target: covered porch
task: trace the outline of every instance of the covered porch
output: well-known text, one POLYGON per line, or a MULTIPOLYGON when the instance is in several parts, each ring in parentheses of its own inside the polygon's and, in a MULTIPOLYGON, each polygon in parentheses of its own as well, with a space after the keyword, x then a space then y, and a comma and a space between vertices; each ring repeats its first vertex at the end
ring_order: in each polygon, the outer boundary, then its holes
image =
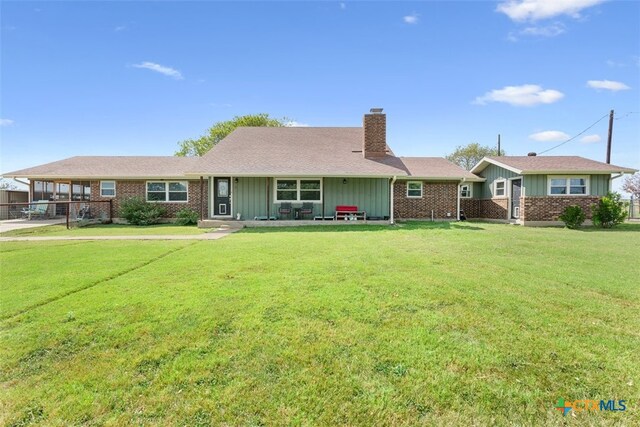
MULTIPOLYGON (((250 226, 248 222, 263 223, 275 222, 282 223, 291 221, 291 225, 315 224, 334 221, 336 217, 336 209, 341 206, 356 207, 358 212, 366 213, 366 222, 377 221, 387 223, 390 217, 390 178, 348 177, 262 177, 240 176, 210 176, 208 184, 209 191, 207 211, 210 215, 202 220, 241 221, 250 226)), ((357 217, 351 215, 348 219, 354 220, 340 222, 355 222, 365 219, 364 214, 357 217)), ((339 219, 344 219, 344 215, 338 215, 339 219)))

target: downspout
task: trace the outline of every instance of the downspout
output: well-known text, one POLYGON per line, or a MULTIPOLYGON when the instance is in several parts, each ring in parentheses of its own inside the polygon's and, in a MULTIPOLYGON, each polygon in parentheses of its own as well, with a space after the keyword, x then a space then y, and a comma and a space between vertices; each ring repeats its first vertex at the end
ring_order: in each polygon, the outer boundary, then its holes
POLYGON ((609 181, 609 187, 608 189, 610 193, 612 190, 612 181, 615 179, 622 177, 624 174, 625 173, 621 172, 619 174, 612 176, 611 177, 609 181))
POLYGON ((460 217, 461 199, 461 186, 466 180, 467 179, 463 177, 457 187, 457 213, 456 217, 458 221, 460 221, 460 217))
POLYGON ((390 198, 390 225, 394 225, 395 224, 394 215, 394 185, 397 179, 397 176, 393 176, 392 181, 391 179, 390 198))

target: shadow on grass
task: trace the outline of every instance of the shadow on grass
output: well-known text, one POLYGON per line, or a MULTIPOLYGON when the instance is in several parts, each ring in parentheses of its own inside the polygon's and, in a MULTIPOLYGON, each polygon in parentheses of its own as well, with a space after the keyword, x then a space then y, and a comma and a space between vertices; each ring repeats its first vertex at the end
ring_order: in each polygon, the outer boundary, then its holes
POLYGON ((434 222, 410 221, 408 222, 400 222, 393 225, 376 225, 362 224, 328 225, 288 226, 286 227, 272 226, 245 228, 240 231, 243 233, 257 233, 298 232, 364 232, 387 231, 435 230, 464 230, 473 231, 484 230, 484 228, 474 225, 461 223, 445 222, 434 222))

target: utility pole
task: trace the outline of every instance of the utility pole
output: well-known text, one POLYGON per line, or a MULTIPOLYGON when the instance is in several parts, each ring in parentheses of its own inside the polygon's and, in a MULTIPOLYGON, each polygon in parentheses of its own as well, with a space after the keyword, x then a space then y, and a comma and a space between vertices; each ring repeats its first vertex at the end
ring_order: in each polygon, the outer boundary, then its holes
POLYGON ((606 164, 610 164, 611 151, 612 139, 613 124, 614 114, 614 110, 610 111, 609 119, 608 138, 607 143, 606 164))
POLYGON ((498 156, 501 156, 501 138, 499 133, 498 135, 497 146, 498 156))

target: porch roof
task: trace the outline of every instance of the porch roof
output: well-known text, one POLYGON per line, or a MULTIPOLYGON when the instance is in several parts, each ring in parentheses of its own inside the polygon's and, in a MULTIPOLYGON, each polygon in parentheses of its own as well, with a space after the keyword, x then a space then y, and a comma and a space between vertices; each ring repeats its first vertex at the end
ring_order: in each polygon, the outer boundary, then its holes
POLYGON ((78 156, 3 174, 6 177, 54 179, 88 179, 97 178, 120 179, 176 178, 184 177, 185 171, 193 166, 198 159, 189 157, 161 156, 78 156))

